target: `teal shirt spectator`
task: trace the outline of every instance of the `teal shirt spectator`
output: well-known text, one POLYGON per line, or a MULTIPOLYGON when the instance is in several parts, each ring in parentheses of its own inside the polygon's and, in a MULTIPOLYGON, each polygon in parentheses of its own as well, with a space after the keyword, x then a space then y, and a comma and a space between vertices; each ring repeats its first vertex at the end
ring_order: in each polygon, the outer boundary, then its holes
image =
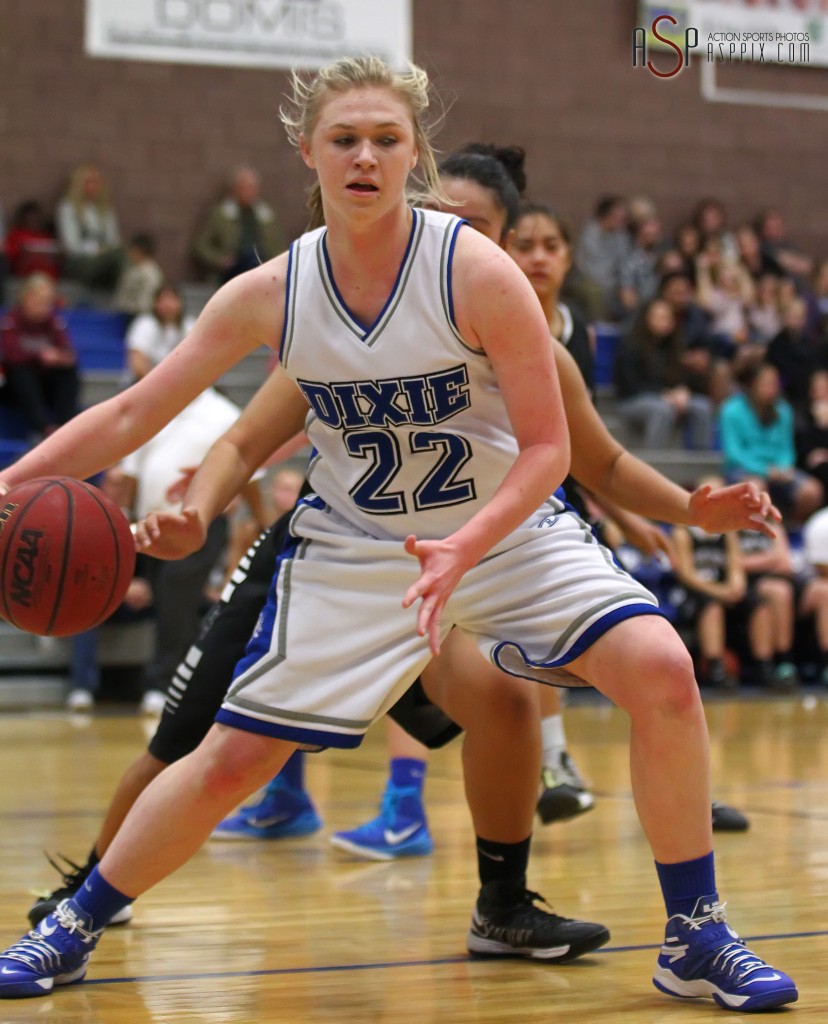
POLYGON ((730 478, 751 475, 766 477, 770 469, 789 469, 795 465, 794 431, 793 409, 783 398, 775 401, 776 417, 773 423, 765 424, 761 423, 747 397, 740 393, 732 396, 723 403, 720 413, 720 428, 725 474, 730 478))

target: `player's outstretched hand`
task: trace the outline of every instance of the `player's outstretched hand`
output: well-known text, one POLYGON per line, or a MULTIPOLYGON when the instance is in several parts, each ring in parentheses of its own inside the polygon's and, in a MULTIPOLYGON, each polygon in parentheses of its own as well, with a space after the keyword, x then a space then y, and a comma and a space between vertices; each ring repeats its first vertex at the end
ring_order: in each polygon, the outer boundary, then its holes
POLYGON ((776 535, 773 525, 781 522, 781 512, 772 504, 769 494, 753 481, 746 481, 729 486, 715 488, 708 484, 699 487, 690 495, 690 522, 710 533, 716 533, 744 529, 760 531, 773 539, 776 535))
POLYGON ((407 553, 418 558, 421 568, 421 576, 407 591, 402 601, 404 609, 412 606, 419 597, 422 601, 417 616, 417 631, 420 636, 428 636, 430 649, 435 656, 439 654, 442 612, 449 597, 466 570, 470 567, 460 550, 450 540, 432 541, 419 541, 412 535, 408 535, 404 545, 407 553))
POLYGON ((133 526, 137 551, 163 560, 174 560, 186 557, 202 547, 206 539, 206 528, 195 509, 186 507, 180 513, 168 512, 152 513, 133 526))

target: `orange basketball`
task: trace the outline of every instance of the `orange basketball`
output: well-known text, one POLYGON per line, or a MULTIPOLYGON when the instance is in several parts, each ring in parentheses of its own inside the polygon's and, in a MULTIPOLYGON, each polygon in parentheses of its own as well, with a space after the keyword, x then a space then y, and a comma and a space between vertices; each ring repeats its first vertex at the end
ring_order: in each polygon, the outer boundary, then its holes
POLYGON ((120 509, 96 487, 70 478, 52 477, 31 480, 0 496, 0 615, 18 628, 38 635, 67 636, 88 630, 107 619, 121 603, 135 571, 135 547, 129 524, 120 509))

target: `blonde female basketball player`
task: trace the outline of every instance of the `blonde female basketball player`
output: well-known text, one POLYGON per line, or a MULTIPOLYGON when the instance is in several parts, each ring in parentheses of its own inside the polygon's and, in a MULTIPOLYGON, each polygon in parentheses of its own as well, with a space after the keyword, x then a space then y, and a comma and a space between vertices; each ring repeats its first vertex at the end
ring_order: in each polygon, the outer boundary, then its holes
POLYGON ((208 516, 238 475, 253 470, 273 440, 273 399, 283 414, 283 429, 296 432, 305 416, 318 456, 310 471, 317 496, 299 506, 262 616, 214 728, 196 751, 159 776, 145 791, 85 888, 0 957, 0 995, 35 996, 84 977, 90 952, 109 917, 190 858, 224 814, 271 777, 298 745, 352 746, 420 672, 453 625, 464 628, 493 662, 517 675, 541 679, 562 665, 600 686, 632 719, 632 775, 637 807, 656 860, 670 918, 654 981, 674 996, 709 995, 728 1008, 761 1010, 797 999, 795 984, 745 949, 725 923, 713 873, 705 722, 688 655, 647 592, 611 563, 553 492, 569 467, 568 439, 545 320, 524 275, 497 246, 448 215, 415 211, 407 205, 404 186, 418 159, 433 183, 434 160, 421 126, 428 84, 419 68, 398 75, 374 59, 339 61, 296 89, 296 116, 285 118, 305 161, 316 172, 326 227, 299 238, 289 253, 229 283, 211 300, 189 338, 146 378, 116 398, 81 415, 6 473, 6 484, 57 470, 85 476, 136 447, 246 352, 277 337, 283 370, 249 407, 238 441, 241 458, 219 485, 204 474, 192 484, 193 504, 208 516))

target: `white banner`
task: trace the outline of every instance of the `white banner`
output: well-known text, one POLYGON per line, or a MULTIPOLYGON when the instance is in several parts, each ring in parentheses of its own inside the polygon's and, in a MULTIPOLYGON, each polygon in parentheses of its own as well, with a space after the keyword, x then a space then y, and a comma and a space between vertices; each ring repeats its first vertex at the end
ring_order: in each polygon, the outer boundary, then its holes
POLYGON ((86 0, 86 50, 91 56, 182 63, 269 68, 318 68, 342 56, 375 55, 398 67, 411 58, 411 0, 86 0))

